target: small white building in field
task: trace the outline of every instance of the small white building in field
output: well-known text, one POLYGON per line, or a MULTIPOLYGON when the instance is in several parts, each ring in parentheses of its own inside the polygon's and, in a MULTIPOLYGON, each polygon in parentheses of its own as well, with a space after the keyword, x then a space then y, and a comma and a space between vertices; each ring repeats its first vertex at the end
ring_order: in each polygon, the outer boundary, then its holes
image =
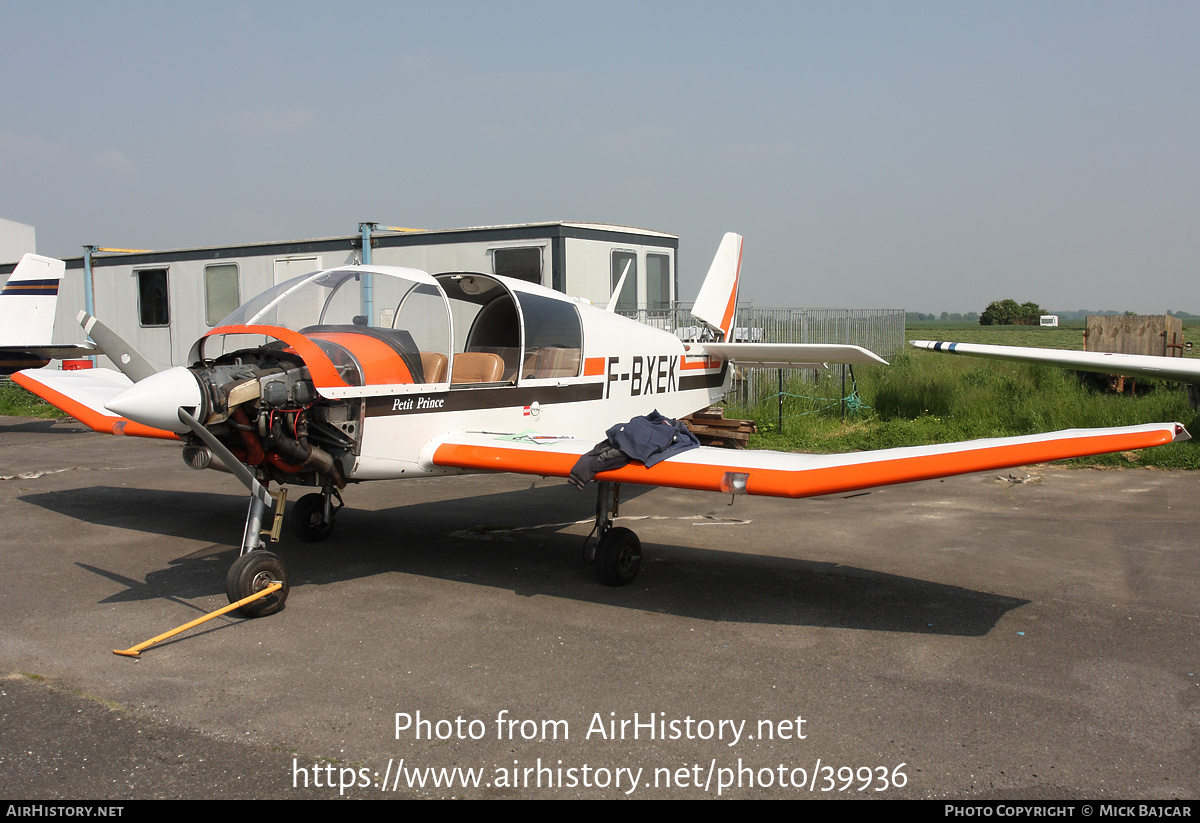
MULTIPOLYGON (((83 257, 67 259, 56 312, 54 344, 82 342, 86 339, 75 318, 84 308, 102 320, 159 367, 185 365, 192 343, 245 301, 284 280, 316 270, 363 262, 412 267, 432 273, 471 271, 504 275, 533 282, 604 305, 624 272, 625 281, 617 302, 618 310, 648 312, 670 310, 676 300, 678 236, 640 228, 592 223, 555 222, 430 231, 393 229, 363 223, 358 234, 317 239, 160 251, 116 251, 90 247, 83 257)), ((0 265, 0 284, 11 273, 20 254, 14 255, 10 264, 0 265)))
POLYGON ((1042 315, 1040 318, 1040 326, 1045 327, 1057 327, 1059 324, 1059 317, 1056 315, 1042 315))

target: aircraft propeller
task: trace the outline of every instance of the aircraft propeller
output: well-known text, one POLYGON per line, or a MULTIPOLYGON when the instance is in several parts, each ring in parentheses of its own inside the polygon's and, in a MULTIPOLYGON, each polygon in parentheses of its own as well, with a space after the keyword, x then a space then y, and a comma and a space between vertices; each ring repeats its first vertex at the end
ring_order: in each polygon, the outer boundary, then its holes
MULTIPOLYGON (((95 317, 81 311, 78 320, 104 354, 134 383, 104 405, 110 411, 144 425, 180 434, 193 433, 210 451, 205 463, 214 455, 250 491, 251 497, 240 556, 230 568, 226 582, 228 595, 233 603, 277 581, 284 585, 278 592, 241 608, 249 617, 272 614, 284 605, 289 589, 286 567, 277 556, 265 550, 262 535, 268 509, 274 507, 275 498, 248 468, 196 418, 206 416, 204 393, 196 375, 186 367, 177 366, 158 372, 141 353, 95 317)), ((191 451, 204 451, 192 445, 191 451)))

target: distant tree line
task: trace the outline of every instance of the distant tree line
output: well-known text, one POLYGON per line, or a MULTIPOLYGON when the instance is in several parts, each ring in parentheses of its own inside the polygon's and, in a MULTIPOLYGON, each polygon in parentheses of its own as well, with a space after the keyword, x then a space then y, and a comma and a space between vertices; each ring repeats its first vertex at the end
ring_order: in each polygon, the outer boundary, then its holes
POLYGON ((979 317, 979 325, 1039 325, 1040 317, 1045 313, 1038 304, 1031 302, 1020 304, 1011 299, 992 301, 979 317))
MULTIPOLYGON (((1098 310, 1044 311, 1034 303, 1018 304, 1011 300, 990 303, 983 316, 975 312, 959 313, 942 312, 938 313, 906 312, 906 322, 952 322, 973 323, 978 322, 982 325, 993 325, 1016 324, 1038 325, 1042 314, 1054 314, 1062 320, 1083 320, 1090 316, 1099 316, 1129 314, 1134 313, 1111 310, 1098 310), (1033 307, 1032 321, 1023 320, 994 322, 985 322, 984 318, 995 306, 1006 306, 1009 311, 1015 306, 1022 311, 1027 307, 1033 307)), ((1167 310, 1166 315, 1183 319, 1200 319, 1200 315, 1193 314, 1185 311, 1173 311, 1167 310)), ((993 313, 993 317, 1000 313, 993 313)))
POLYGON ((942 311, 940 314, 932 313, 906 312, 906 322, 924 322, 933 321, 974 323, 978 321, 979 316, 977 312, 959 313, 951 313, 942 311))

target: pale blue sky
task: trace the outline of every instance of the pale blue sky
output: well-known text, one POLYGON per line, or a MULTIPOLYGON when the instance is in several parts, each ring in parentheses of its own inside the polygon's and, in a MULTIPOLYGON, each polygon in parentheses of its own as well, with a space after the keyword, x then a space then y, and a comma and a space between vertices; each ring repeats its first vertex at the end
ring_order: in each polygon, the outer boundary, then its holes
POLYGON ((32 2, 0 1, 4 35, 0 61, 0 216, 36 226, 40 252, 75 257, 83 244, 162 248, 350 234, 361 220, 433 228, 564 219, 624 223, 679 233, 683 298, 692 298, 723 231, 745 234, 744 295, 759 305, 901 307, 916 311, 979 311, 993 299, 1034 300, 1047 307, 1200 312, 1200 5, 1193 2, 877 3, 494 3, 32 2))

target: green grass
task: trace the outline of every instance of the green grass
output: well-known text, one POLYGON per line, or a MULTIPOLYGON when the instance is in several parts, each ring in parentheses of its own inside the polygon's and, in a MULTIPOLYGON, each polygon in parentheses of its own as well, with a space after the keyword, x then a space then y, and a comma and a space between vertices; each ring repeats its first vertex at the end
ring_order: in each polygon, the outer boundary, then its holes
MULTIPOLYGON (((913 350, 895 358, 891 366, 856 367, 858 397, 867 408, 841 419, 837 402, 840 392, 840 369, 835 366, 818 384, 795 382, 784 388, 787 393, 805 397, 785 397, 782 433, 778 431, 778 398, 765 400, 751 408, 730 403, 726 417, 756 419, 762 433, 751 438, 751 447, 824 453, 876 449, 1038 433, 1071 428, 1087 428, 1173 421, 1189 424, 1195 417, 1181 388, 1139 380, 1136 397, 1094 390, 1073 374, 1054 367, 978 360, 913 350)), ((1104 455, 1073 461, 1090 465, 1152 465, 1167 468, 1200 468, 1200 444, 1185 442, 1123 455, 1104 455)), ((759 397, 773 394, 776 389, 773 384, 760 387, 759 397)))
POLYGON ((55 419, 65 417, 64 413, 14 383, 5 382, 0 384, 0 416, 13 416, 55 419))

